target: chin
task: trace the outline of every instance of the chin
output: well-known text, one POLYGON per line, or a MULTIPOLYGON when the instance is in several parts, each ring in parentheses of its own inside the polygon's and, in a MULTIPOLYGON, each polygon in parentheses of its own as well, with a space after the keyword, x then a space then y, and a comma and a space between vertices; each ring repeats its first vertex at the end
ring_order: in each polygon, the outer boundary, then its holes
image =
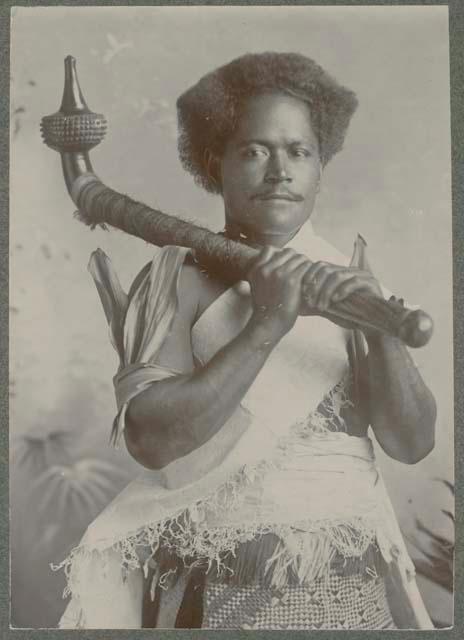
POLYGON ((290 239, 296 235, 301 227, 280 229, 273 228, 259 229, 250 230, 252 236, 254 236, 257 240, 257 244, 264 245, 269 245, 278 247, 282 247, 289 242, 290 239))
POLYGON ((259 229, 256 229, 257 232, 269 234, 286 235, 295 233, 304 225, 308 218, 301 219, 301 218, 294 215, 282 215, 280 216, 273 216, 272 220, 268 220, 266 224, 262 224, 259 229))

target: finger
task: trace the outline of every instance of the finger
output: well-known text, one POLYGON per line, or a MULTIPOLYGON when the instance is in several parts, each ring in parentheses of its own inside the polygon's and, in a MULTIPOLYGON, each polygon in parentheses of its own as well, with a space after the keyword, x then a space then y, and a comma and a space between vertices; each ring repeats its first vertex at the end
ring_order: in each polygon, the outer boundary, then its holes
POLYGON ((322 261, 318 261, 312 265, 305 276, 303 285, 308 292, 310 292, 311 298, 316 301, 327 277, 338 267, 322 261))
POLYGON ((281 282, 285 282, 291 274, 294 269, 299 265, 307 262, 307 258, 301 254, 297 254, 291 250, 287 252, 279 252, 275 254, 264 264, 260 268, 260 275, 266 279, 271 278, 281 282))
POLYGON ((295 302, 301 300, 302 290, 302 280, 309 267, 307 259, 303 256, 295 256, 294 258, 278 269, 275 275, 282 284, 287 288, 286 295, 291 297, 295 296, 295 302))
POLYGON ((308 259, 302 254, 297 252, 289 247, 285 249, 276 250, 275 252, 268 262, 268 263, 272 268, 276 269, 288 264, 295 260, 308 259))
POLYGON ((318 310, 323 310, 328 306, 329 302, 330 291, 338 286, 347 272, 346 268, 341 268, 334 265, 326 265, 316 273, 313 283, 313 288, 315 299, 315 305, 318 310), (329 296, 325 293, 327 286, 329 286, 329 296))
POLYGON ((288 286, 287 297, 289 303, 294 303, 300 305, 303 293, 302 282, 309 268, 308 261, 303 255, 301 259, 296 258, 282 268, 283 273, 279 274, 279 277, 285 277, 285 284, 288 286))
POLYGON ((317 280, 318 275, 324 268, 328 266, 328 263, 321 261, 317 261, 312 263, 311 268, 309 269, 305 279, 309 283, 312 281, 317 280))
POLYGON ((253 274, 259 269, 260 269, 271 259, 274 254, 276 250, 274 247, 269 246, 265 246, 260 252, 258 256, 254 261, 249 271, 248 276, 249 278, 253 274))
POLYGON ((369 283, 359 277, 353 277, 341 283, 332 296, 331 303, 336 304, 344 300, 354 293, 359 292, 367 293, 372 295, 377 294, 375 290, 369 286, 369 283))
POLYGON ((283 261, 273 261, 272 264, 276 266, 276 275, 284 279, 292 276, 297 269, 304 266, 305 273, 310 267, 311 263, 304 255, 300 254, 294 254, 289 256, 283 261))
POLYGON ((276 248, 268 245, 268 246, 263 247, 256 262, 256 264, 264 264, 270 261, 277 252, 276 248))
POLYGON ((317 308, 323 310, 328 309, 335 299, 335 294, 340 289, 342 285, 356 279, 352 274, 352 272, 343 270, 339 270, 328 275, 322 282, 316 302, 317 308))
POLYGON ((286 281, 291 275, 295 268, 303 264, 311 264, 309 260, 303 254, 299 254, 290 248, 282 250, 273 249, 269 252, 263 253, 263 261, 257 262, 250 273, 251 277, 259 276, 267 280, 268 278, 276 279, 282 282, 286 281))
POLYGON ((332 297, 332 301, 335 303, 345 299, 357 290, 360 290, 373 296, 382 296, 382 291, 379 286, 379 283, 370 275, 362 271, 359 274, 355 275, 353 280, 348 280, 345 287, 344 283, 337 289, 332 297))
POLYGON ((301 289, 302 282, 304 278, 305 278, 309 268, 310 268, 311 264, 308 260, 304 260, 299 264, 295 264, 295 265, 290 276, 295 279, 301 289))

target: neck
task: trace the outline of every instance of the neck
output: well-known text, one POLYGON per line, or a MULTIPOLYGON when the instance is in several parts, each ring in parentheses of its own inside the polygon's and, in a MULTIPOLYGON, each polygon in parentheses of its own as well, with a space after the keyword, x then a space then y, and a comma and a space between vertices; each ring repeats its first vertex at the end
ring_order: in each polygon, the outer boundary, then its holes
POLYGON ((227 223, 225 227, 224 235, 232 240, 235 240, 251 246, 273 246, 278 248, 282 248, 294 238, 301 229, 297 229, 291 233, 283 234, 261 233, 241 228, 234 224, 227 223))

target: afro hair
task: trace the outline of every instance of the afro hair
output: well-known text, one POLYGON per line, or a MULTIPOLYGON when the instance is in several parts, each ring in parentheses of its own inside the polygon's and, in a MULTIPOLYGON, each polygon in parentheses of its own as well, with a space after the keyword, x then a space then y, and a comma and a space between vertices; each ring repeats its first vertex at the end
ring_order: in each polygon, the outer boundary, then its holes
POLYGON ((227 142, 234 130, 242 107, 248 97, 271 90, 284 92, 307 102, 310 107, 312 125, 318 138, 321 161, 324 166, 342 148, 348 125, 358 103, 355 93, 340 85, 310 58, 294 53, 265 52, 258 54, 247 54, 236 59, 206 75, 177 99, 177 107, 179 136, 178 141, 179 157, 184 168, 193 175, 196 183, 211 193, 221 193, 220 185, 208 174, 206 161, 207 153, 211 152, 218 157, 222 156, 227 142))

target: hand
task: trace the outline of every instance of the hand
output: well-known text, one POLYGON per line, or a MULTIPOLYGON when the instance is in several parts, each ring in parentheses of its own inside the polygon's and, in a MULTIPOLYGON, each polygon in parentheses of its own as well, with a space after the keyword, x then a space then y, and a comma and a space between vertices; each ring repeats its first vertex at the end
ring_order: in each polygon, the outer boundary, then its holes
POLYGON ((319 315, 323 314, 330 315, 330 319, 345 328, 354 328, 358 325, 352 325, 345 319, 340 319, 330 313, 334 306, 356 292, 361 292, 383 297, 380 285, 374 276, 368 271, 353 267, 340 266, 320 261, 314 263, 305 275, 302 285, 304 298, 306 303, 305 315, 319 315))
POLYGON ((269 339, 279 339, 292 328, 300 311, 301 301, 302 281, 312 264, 306 257, 289 248, 280 250, 269 246, 264 248, 248 274, 248 281, 250 282, 254 309, 253 316, 253 321, 265 327, 269 335, 269 339))

